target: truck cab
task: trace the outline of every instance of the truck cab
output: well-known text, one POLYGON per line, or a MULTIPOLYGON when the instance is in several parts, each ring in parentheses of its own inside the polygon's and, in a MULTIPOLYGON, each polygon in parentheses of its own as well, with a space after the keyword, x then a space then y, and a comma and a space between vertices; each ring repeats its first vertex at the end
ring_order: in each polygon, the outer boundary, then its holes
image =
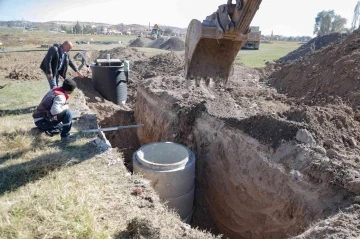
POLYGON ((243 49, 250 49, 259 50, 260 41, 261 33, 260 28, 257 26, 251 26, 250 28, 251 30, 249 34, 248 32, 248 39, 247 41, 242 48, 243 49))

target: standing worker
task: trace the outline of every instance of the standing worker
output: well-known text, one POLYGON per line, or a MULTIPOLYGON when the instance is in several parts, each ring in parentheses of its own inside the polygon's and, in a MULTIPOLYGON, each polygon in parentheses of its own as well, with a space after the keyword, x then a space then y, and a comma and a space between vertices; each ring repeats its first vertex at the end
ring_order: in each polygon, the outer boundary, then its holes
POLYGON ((49 136, 53 136, 59 133, 61 137, 61 141, 67 141, 75 139, 70 133, 72 125, 72 117, 71 113, 68 108, 67 100, 76 87, 76 82, 71 79, 65 79, 63 83, 62 87, 54 88, 49 91, 43 98, 41 102, 37 107, 32 116, 33 116, 34 122, 37 127, 45 132, 49 136))
POLYGON ((78 56, 79 57, 80 55, 82 64, 78 67, 78 71, 80 71, 85 64, 88 70, 87 70, 89 73, 89 65, 86 60, 85 52, 82 51, 78 53, 74 56, 74 58, 72 59, 76 60, 78 56))
POLYGON ((59 76, 62 76, 65 80, 68 67, 69 66, 77 73, 78 77, 83 78, 84 76, 79 71, 76 66, 70 58, 68 52, 72 49, 73 45, 70 41, 65 41, 62 45, 55 44, 49 48, 49 49, 40 66, 46 76, 49 83, 50 89, 52 89, 55 87, 59 87, 59 76))

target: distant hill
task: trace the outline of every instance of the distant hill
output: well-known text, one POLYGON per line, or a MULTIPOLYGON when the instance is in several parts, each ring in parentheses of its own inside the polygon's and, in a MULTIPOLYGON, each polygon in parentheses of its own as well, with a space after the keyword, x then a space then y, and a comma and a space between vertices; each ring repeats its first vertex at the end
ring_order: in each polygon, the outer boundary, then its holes
MULTIPOLYGON (((0 21, 0 27, 16 27, 31 28, 35 28, 41 30, 49 30, 53 28, 58 28, 63 25, 64 26, 73 26, 78 22, 74 21, 54 21, 42 22, 38 22, 24 21, 16 20, 14 21, 0 21)), ((137 24, 113 24, 101 23, 87 22, 83 22, 79 21, 80 24, 87 26, 87 25, 99 27, 104 27, 118 29, 122 29, 126 30, 127 29, 135 31, 145 31, 149 29, 149 26, 137 24)), ((185 34, 187 29, 178 27, 161 25, 159 23, 159 27, 164 30, 167 28, 169 28, 178 33, 185 34)), ((150 27, 151 29, 153 26, 152 24, 150 27)))

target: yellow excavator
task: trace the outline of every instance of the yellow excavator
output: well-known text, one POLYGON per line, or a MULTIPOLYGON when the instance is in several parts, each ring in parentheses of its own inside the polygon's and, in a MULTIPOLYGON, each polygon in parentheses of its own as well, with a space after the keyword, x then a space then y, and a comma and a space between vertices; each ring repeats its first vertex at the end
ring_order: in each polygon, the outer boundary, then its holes
POLYGON ((163 30, 156 24, 155 24, 152 29, 152 30, 149 35, 149 38, 153 40, 157 39, 158 37, 162 36, 163 32, 163 30))
POLYGON ((261 0, 236 0, 234 4, 232 0, 228 0, 227 4, 218 6, 218 10, 206 18, 203 22, 193 19, 188 26, 185 44, 185 78, 198 80, 201 79, 212 79, 215 81, 226 83, 230 75, 234 61, 239 51, 248 39, 248 35, 251 31, 250 24, 261 3, 261 0))

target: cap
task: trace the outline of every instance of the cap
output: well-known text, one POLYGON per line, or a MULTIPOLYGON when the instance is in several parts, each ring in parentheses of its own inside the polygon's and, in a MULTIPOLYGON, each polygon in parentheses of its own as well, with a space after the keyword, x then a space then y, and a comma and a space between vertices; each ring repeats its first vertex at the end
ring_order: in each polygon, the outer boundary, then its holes
POLYGON ((64 91, 73 91, 77 86, 75 81, 71 79, 65 79, 63 83, 62 87, 64 91))

